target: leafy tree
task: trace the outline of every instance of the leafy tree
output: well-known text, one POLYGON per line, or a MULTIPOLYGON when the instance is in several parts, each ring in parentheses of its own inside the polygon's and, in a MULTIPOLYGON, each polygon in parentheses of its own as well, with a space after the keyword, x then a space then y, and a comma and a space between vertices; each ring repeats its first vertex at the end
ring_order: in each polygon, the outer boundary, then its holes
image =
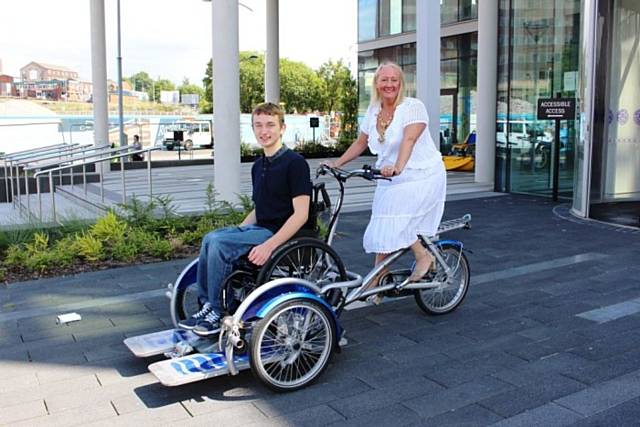
POLYGON ((350 77, 350 70, 341 60, 334 62, 331 60, 322 64, 317 72, 319 77, 324 81, 325 86, 325 90, 323 94, 323 110, 327 112, 335 111, 336 108, 343 103, 342 99, 345 95, 345 90, 349 89, 345 87, 345 83, 350 77))
POLYGON ((149 99, 152 99, 153 80, 146 71, 140 71, 125 79, 122 79, 129 82, 134 90, 147 92, 149 96, 149 99))
POLYGON ((167 79, 158 79, 155 83, 155 91, 153 99, 154 101, 159 102, 160 100, 160 95, 161 91, 172 91, 176 89, 174 83, 167 79))
POLYGON ((246 113, 250 113, 256 105, 264 100, 264 72, 265 68, 264 55, 253 52, 241 52, 239 66, 240 74, 239 78, 240 82, 240 104, 241 112, 246 113))
POLYGON ((358 129, 357 117, 358 111, 358 95, 357 82, 348 72, 341 80, 341 86, 340 90, 341 94, 338 106, 341 112, 341 122, 340 141, 341 145, 349 144, 357 137, 358 129))
POLYGON ((204 89, 201 87, 195 84, 190 83, 188 78, 184 78, 182 83, 178 88, 180 95, 187 94, 195 94, 200 96, 201 99, 204 94, 204 89))
POLYGON ((280 79, 281 87, 280 91, 281 99, 287 113, 301 113, 323 109, 322 101, 324 88, 324 84, 316 72, 301 62, 297 62, 286 59, 281 59, 280 64, 280 79))
MULTIPOLYGON (((291 61, 287 59, 280 59, 281 102, 285 105, 286 113, 322 110, 322 103, 324 87, 324 83, 317 73, 303 63, 291 61)), ((258 55, 253 52, 240 52, 240 96, 241 112, 250 113, 255 105, 264 99, 264 55, 258 55)), ((204 100, 200 108, 203 113, 209 113, 213 111, 212 71, 212 61, 208 62, 203 81, 205 89, 204 100)))
POLYGON ((200 103, 200 113, 213 113, 213 98, 212 75, 212 60, 209 60, 206 67, 205 76, 203 79, 204 95, 200 103))

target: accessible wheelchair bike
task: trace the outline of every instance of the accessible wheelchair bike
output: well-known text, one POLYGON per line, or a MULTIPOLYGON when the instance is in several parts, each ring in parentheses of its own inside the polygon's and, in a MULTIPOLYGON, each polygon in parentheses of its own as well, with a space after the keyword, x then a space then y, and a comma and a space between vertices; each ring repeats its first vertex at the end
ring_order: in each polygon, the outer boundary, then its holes
MULTIPOLYGON (((312 198, 312 212, 330 211, 326 237, 296 236, 276 250, 261 268, 241 259, 223 284, 223 302, 228 314, 222 320, 218 337, 202 337, 178 327, 178 322, 200 309, 196 287, 197 259, 191 262, 181 273, 169 290, 171 317, 175 328, 125 339, 124 343, 138 358, 163 354, 169 359, 149 364, 149 370, 166 386, 176 386, 226 374, 236 375, 240 370, 248 369, 269 388, 278 391, 291 391, 304 387, 320 376, 334 354, 346 341, 339 319, 346 306, 374 295, 389 297, 414 296, 419 307, 428 314, 439 315, 454 311, 462 302, 469 288, 470 268, 460 240, 435 240, 427 236, 418 236, 422 244, 434 256, 436 267, 419 282, 408 281, 412 268, 394 270, 388 268, 410 249, 402 249, 391 254, 364 277, 347 270, 332 246, 344 197, 346 181, 354 176, 369 180, 384 179, 379 171, 366 166, 361 169, 349 171, 322 165, 315 176, 328 175, 337 181, 339 192, 334 208, 323 182, 315 183, 312 198)), ((460 218, 440 223, 438 234, 455 229, 470 228, 471 215, 467 214, 460 218)))

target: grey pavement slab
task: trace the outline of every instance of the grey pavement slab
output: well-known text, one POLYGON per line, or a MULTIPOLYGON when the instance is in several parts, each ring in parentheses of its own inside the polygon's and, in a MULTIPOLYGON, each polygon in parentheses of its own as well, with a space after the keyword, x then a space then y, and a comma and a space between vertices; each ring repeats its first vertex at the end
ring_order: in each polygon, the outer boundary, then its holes
MULTIPOLYGON (((471 265, 471 286, 465 302, 455 312, 442 316, 426 316, 409 297, 344 312, 341 318, 350 341, 315 384, 301 391, 282 395, 271 393, 247 372, 175 388, 164 387, 147 371, 147 365, 163 358, 135 359, 122 344, 124 337, 166 328, 170 324, 165 287, 190 260, 179 260, 0 286, 0 419, 12 425, 208 425, 214 419, 257 425, 477 425, 601 425, 610 419, 617 425, 636 425, 640 403, 640 314, 628 309, 640 298, 639 275, 640 233, 558 216, 557 212, 567 207, 533 197, 510 195, 448 202, 444 217, 451 218, 470 212, 474 217, 471 231, 458 230, 442 237, 463 239, 471 265), (65 326, 55 325, 55 315, 76 310, 83 320, 65 326), (607 313, 606 322, 579 317, 580 313, 607 313), (5 408, 22 409, 7 416, 5 408)), ((362 251, 361 240, 369 216, 365 213, 350 213, 342 216, 335 247, 349 269, 365 274, 373 261, 362 251)))

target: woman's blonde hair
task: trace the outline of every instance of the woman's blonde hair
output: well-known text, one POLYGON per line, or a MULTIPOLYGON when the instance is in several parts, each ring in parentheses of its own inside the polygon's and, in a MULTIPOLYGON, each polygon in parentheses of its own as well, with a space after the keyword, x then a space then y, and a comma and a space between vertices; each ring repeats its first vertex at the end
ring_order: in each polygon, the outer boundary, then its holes
POLYGON ((394 107, 400 104, 404 100, 405 96, 405 80, 404 73, 400 66, 394 62, 390 61, 385 61, 378 66, 374 74, 373 84, 373 88, 371 100, 371 104, 373 105, 381 102, 381 97, 377 87, 377 82, 382 68, 386 67, 390 67, 398 72, 400 83, 400 87, 396 99, 394 103, 394 107))

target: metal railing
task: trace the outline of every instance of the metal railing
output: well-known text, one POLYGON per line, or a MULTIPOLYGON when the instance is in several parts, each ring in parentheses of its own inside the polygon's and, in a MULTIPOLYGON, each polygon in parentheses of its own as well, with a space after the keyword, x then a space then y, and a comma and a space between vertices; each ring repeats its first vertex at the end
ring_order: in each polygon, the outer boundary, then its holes
MULTIPOLYGON (((87 197, 87 189, 86 166, 91 165, 99 164, 100 198, 104 205, 104 163, 116 159, 120 160, 122 195, 122 203, 126 203, 126 185, 125 164, 124 159, 133 155, 146 153, 145 157, 147 173, 147 180, 149 197, 153 197, 153 188, 151 168, 151 152, 159 150, 157 147, 129 151, 129 147, 119 147, 111 151, 119 151, 128 150, 124 153, 117 153, 103 157, 94 158, 104 154, 112 154, 107 152, 77 158, 74 160, 84 160, 79 164, 73 163, 35 172, 33 176, 36 182, 36 189, 38 200, 38 218, 42 223, 42 194, 40 190, 40 177, 46 174, 48 175, 49 191, 51 195, 52 221, 57 222, 56 204, 55 197, 55 184, 53 178, 53 173, 73 168, 78 166, 82 166, 82 181, 85 197, 87 197)), ((27 188, 28 210, 30 214, 30 195, 27 188)), ((71 174, 71 189, 75 184, 71 174)), ((59 184, 62 185, 62 179, 59 184)))
POLYGON ((47 146, 13 153, 5 155, 0 158, 3 162, 5 182, 5 186, 7 198, 11 197, 14 208, 16 205, 14 194, 16 188, 19 195, 20 191, 19 183, 20 165, 26 161, 34 161, 39 158, 43 157, 52 158, 56 157, 61 159, 65 153, 78 147, 77 143, 73 145, 65 144, 54 144, 56 145, 47 146), (16 186, 14 189, 14 181, 16 181, 16 186), (15 168, 15 177, 14 174, 14 166, 15 168))

